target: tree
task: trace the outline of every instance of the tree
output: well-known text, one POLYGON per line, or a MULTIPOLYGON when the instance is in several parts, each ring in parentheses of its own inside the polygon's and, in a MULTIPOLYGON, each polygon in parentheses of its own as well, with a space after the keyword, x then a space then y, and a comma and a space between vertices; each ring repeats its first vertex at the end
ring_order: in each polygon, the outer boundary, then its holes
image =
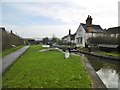
POLYGON ((52 44, 57 43, 57 38, 53 37, 51 41, 49 42, 52 44))
POLYGON ((42 40, 44 44, 49 44, 49 38, 48 37, 44 37, 46 38, 42 38, 44 39, 42 40))

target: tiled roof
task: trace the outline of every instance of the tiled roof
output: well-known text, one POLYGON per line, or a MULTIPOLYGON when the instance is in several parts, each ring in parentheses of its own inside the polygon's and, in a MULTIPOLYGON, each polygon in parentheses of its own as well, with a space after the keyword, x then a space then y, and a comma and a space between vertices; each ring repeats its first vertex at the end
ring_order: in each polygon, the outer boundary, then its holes
POLYGON ((116 33, 120 33, 120 25, 119 27, 115 27, 109 28, 105 31, 108 33, 112 33, 115 34, 116 33))
POLYGON ((66 37, 69 35, 62 37, 62 39, 68 38, 66 37))
MULTIPOLYGON (((100 32, 105 32, 101 27, 100 25, 92 25, 93 29, 94 34, 95 33, 100 32)), ((87 28, 86 24, 82 23, 81 24, 87 33, 87 28)))

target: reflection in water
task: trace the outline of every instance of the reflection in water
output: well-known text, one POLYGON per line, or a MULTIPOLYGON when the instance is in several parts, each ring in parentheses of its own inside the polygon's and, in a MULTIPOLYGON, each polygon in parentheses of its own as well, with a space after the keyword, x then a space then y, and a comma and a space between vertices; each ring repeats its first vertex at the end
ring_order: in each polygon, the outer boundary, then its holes
POLYGON ((118 67, 118 62, 116 61, 104 59, 92 56, 88 55, 86 55, 87 58, 96 71, 96 72, 108 89, 109 88, 118 88, 119 85, 117 84, 119 84, 118 81, 120 78, 120 67, 118 67))
POLYGON ((117 88, 118 86, 118 73, 117 75, 115 70, 113 71, 110 69, 106 70, 102 69, 100 69, 97 73, 102 80, 105 85, 107 86, 105 87, 112 88, 117 88))

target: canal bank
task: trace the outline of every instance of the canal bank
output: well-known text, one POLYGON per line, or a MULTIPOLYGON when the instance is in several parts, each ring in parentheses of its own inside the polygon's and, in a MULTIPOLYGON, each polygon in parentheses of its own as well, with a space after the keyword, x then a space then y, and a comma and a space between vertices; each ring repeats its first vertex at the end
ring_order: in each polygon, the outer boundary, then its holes
POLYGON ((80 55, 83 61, 83 63, 88 73, 88 75, 92 83, 92 87, 95 88, 101 88, 105 90, 107 90, 106 86, 105 85, 99 77, 90 63, 88 59, 87 61, 87 58, 82 54, 77 54, 80 55))
MULTIPOLYGON (((71 54, 79 56, 81 56, 81 57, 83 64, 84 65, 86 70, 88 74, 88 76, 92 84, 92 88, 98 89, 96 88, 102 88, 102 90, 107 90, 107 89, 105 85, 99 77, 90 63, 87 59, 83 54, 79 54, 71 53, 71 54)), ((58 50, 63 53, 65 53, 60 49, 56 49, 58 50)))
MULTIPOLYGON (((83 63, 88 74, 89 79, 90 79, 92 84, 92 88, 96 88, 94 89, 100 88, 104 90, 108 90, 107 89, 105 85, 99 77, 90 63, 84 55, 79 53, 73 53, 75 52, 71 53, 72 54, 78 55, 81 56, 83 63)), ((60 47, 59 50, 63 53, 64 53, 61 49, 60 47)))
POLYGON ((120 61, 120 57, 105 56, 101 55, 100 55, 93 52, 82 51, 78 50, 71 50, 71 52, 80 53, 90 55, 101 58, 106 59, 115 60, 116 61, 120 61))
POLYGON ((120 63, 115 61, 101 58, 96 57, 89 55, 85 55, 85 56, 89 61, 95 70, 95 71, 97 74, 101 79, 108 89, 109 88, 113 88, 115 89, 113 90, 118 89, 119 85, 119 82, 118 82, 120 79, 120 66, 119 65, 120 63))
MULTIPOLYGON (((71 55, 73 53, 79 55, 85 55, 83 56, 82 56, 84 65, 87 65, 85 66, 87 71, 88 71, 89 76, 93 84, 93 88, 99 88, 106 89, 110 89, 112 88, 114 90, 119 90, 120 88, 118 89, 119 85, 118 80, 120 80, 120 68, 119 63, 120 65, 119 59, 113 59, 115 58, 110 59, 108 56, 108 58, 104 58, 104 56, 102 57, 98 55, 93 55, 93 51, 92 53, 87 52, 85 53, 81 53, 77 50, 73 50, 75 49, 69 51, 71 51, 71 55), (96 77, 99 79, 97 79, 93 76, 96 75, 96 77), (101 83, 98 83, 99 82, 101 83), (101 84, 103 85, 100 85, 101 84)), ((64 49, 63 50, 64 52, 64 49)))
POLYGON ((120 90, 119 86, 119 82, 118 82, 120 79, 120 65, 119 67, 120 62, 119 62, 115 60, 111 60, 98 57, 92 56, 93 55, 88 55, 80 53, 75 53, 81 55, 83 56, 81 57, 85 60, 82 62, 84 62, 86 66, 86 70, 88 68, 88 72, 91 78, 92 76, 93 78, 90 79, 92 80, 94 84, 93 84, 94 86, 92 87, 97 87, 94 85, 98 85, 94 83, 96 83, 96 80, 94 78, 94 73, 93 75, 91 71, 92 69, 90 69, 92 65, 93 69, 94 68, 94 72, 98 75, 96 76, 99 76, 99 80, 100 78, 103 84, 104 82, 104 84, 106 87, 106 88, 110 89, 112 88, 114 90, 120 90), (88 62, 88 66, 87 65, 88 62))
MULTIPOLYGON (((92 81, 93 87, 94 88, 105 88, 107 87, 105 85, 99 77, 90 63, 87 59, 87 58, 83 56, 85 55, 81 55, 81 56, 83 60, 83 62, 89 75, 90 80, 92 81)), ((106 90, 107 90, 108 89, 106 89, 106 90)))

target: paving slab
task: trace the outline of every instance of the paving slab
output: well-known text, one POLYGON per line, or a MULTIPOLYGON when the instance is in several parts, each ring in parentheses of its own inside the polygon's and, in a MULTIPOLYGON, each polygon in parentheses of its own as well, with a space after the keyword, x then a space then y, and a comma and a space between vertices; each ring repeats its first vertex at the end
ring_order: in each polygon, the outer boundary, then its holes
POLYGON ((6 56, 0 58, 0 68, 3 68, 1 69, 0 70, 0 75, 6 71, 10 66, 11 64, 12 66, 12 63, 16 61, 29 47, 30 46, 24 46, 24 47, 10 54, 9 54, 6 56))

